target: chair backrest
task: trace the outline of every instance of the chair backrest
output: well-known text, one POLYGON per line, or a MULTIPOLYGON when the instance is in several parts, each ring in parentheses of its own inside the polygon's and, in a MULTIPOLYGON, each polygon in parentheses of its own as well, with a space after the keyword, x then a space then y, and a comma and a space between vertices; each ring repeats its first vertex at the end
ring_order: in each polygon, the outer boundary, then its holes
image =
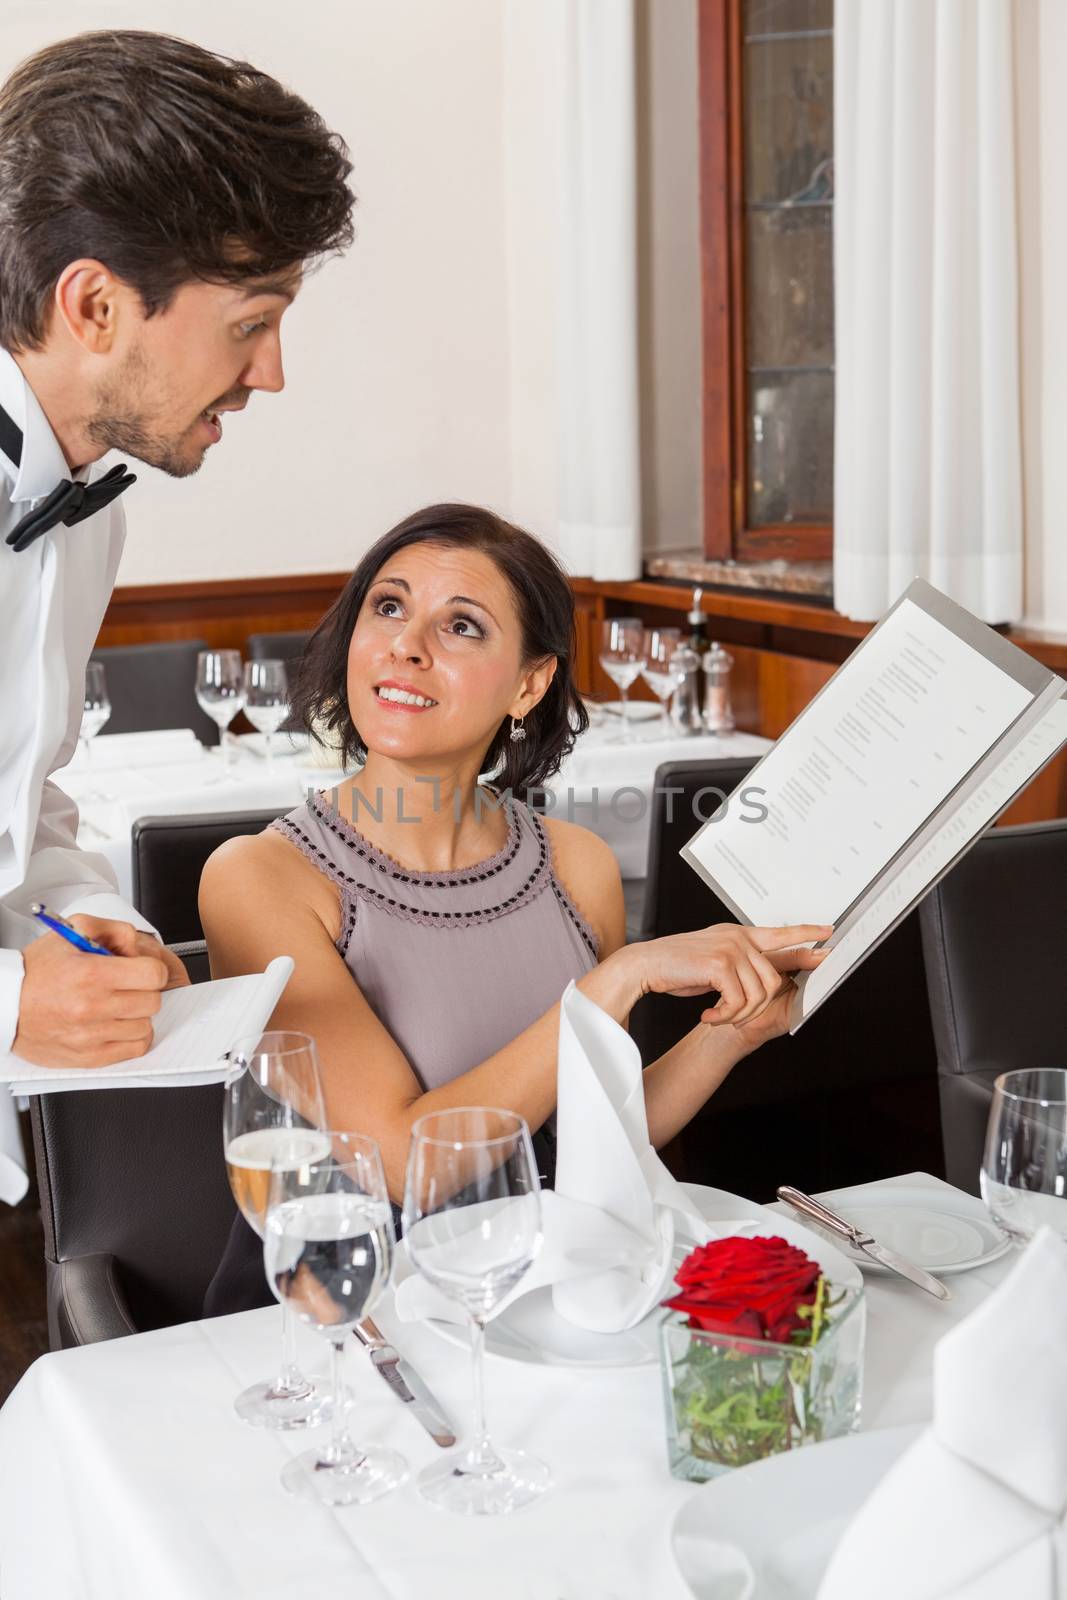
POLYGON ((921 909, 922 933, 939 1071, 949 1076, 1067 1065, 1067 1006, 1064 999, 1064 927, 1067 920, 1067 818, 1053 821, 991 829, 928 895, 921 909))
MULTIPOLYGON (((927 1003, 918 918, 909 915, 796 1034, 770 1041, 733 1071, 681 1138, 690 1178, 766 1199, 779 1183, 792 1182, 809 1192, 916 1169, 939 1173, 942 1163, 935 1052, 927 1003)), ((677 853, 721 800, 749 778, 752 760, 667 762, 656 771, 642 937, 651 939, 737 919, 677 853)), ((646 1064, 663 1054, 696 1024, 708 1000, 651 994, 640 1001, 631 1016, 631 1032, 646 1064)))
POLYGON ((280 631, 282 632, 252 634, 248 636, 247 647, 249 658, 254 660, 273 659, 299 663, 305 653, 311 637, 311 631, 280 631))
POLYGON ((116 733, 172 728, 191 728, 203 743, 211 745, 219 743, 219 727, 201 710, 195 695, 197 653, 207 648, 203 640, 193 639, 96 649, 90 658, 104 665, 112 711, 105 732, 116 733))
POLYGON ((203 932, 198 909, 198 890, 203 867, 215 848, 231 837, 260 833, 285 810, 276 808, 243 813, 231 812, 142 818, 133 824, 131 844, 132 862, 132 896, 134 905, 159 932, 165 943, 203 939, 203 932))
MULTIPOLYGON (((120 1285, 138 1331, 199 1318, 206 1290, 223 1254, 235 1213, 222 1155, 222 1085, 174 1088, 88 1090, 35 1096, 31 1101, 38 1184, 45 1237, 46 1269, 51 1279, 60 1275, 62 1263, 103 1251, 114 1256, 120 1285)), ((183 954, 193 978, 207 974, 203 949, 183 954)), ((71 1342, 59 1327, 51 1329, 53 1346, 71 1342)))

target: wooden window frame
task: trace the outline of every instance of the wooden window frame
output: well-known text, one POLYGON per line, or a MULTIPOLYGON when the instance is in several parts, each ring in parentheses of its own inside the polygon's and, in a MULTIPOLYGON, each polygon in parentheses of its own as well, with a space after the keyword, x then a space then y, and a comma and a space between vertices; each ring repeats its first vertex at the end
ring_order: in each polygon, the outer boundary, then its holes
POLYGON ((829 560, 832 556, 832 525, 782 524, 754 529, 747 527, 747 404, 745 358, 745 235, 742 97, 742 0, 698 0, 702 297, 704 553, 707 559, 757 561, 783 558, 796 561, 829 560))

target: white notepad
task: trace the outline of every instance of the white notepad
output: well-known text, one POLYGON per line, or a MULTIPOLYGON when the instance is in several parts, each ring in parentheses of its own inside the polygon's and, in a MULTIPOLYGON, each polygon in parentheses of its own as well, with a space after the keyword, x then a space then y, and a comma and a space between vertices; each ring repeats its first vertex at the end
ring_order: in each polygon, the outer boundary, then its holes
POLYGON ((146 1055, 101 1068, 75 1070, 37 1066, 8 1053, 0 1054, 0 1084, 6 1083, 11 1093, 19 1096, 90 1089, 145 1087, 175 1087, 222 1081, 228 1068, 227 1053, 240 1041, 262 1033, 295 967, 291 957, 276 957, 263 972, 184 987, 163 993, 160 1011, 153 1020, 154 1046, 146 1055))

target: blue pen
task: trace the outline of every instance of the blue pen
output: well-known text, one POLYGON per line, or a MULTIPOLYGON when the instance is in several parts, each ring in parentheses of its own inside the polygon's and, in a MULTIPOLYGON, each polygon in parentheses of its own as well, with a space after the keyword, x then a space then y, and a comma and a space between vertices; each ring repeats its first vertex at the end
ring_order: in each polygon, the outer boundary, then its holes
POLYGON ((55 914, 48 913, 45 907, 35 902, 30 905, 31 914, 46 927, 81 951, 101 955, 114 955, 112 951, 81 934, 66 920, 55 914))

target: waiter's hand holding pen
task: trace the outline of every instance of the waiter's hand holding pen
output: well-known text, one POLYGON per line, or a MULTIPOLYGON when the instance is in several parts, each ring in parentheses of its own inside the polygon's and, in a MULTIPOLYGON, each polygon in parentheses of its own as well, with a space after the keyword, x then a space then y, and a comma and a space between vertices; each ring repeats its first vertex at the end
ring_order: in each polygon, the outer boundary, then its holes
POLYGON ((189 983, 182 962, 153 937, 125 922, 78 914, 68 921, 36 903, 31 910, 47 933, 22 951, 25 969, 13 1053, 37 1064, 64 1068, 97 1067, 144 1055, 153 1043, 152 1019, 158 1011, 163 990, 189 983))

